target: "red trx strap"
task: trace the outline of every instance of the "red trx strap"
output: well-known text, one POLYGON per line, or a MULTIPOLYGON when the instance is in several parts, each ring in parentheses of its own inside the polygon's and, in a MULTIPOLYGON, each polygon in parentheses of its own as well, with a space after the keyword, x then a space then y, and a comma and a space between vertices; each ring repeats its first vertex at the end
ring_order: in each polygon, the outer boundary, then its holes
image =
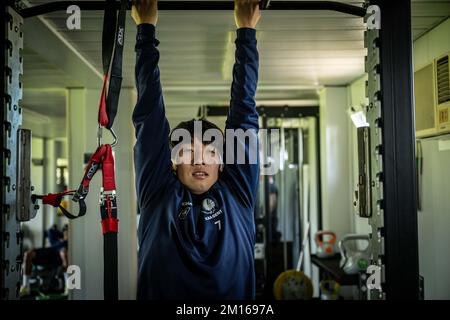
POLYGON ((114 164, 112 149, 110 145, 100 145, 90 159, 81 183, 78 190, 70 190, 59 193, 43 195, 33 195, 33 199, 42 199, 43 203, 60 208, 66 217, 73 219, 83 216, 86 212, 86 206, 84 200, 88 194, 90 181, 101 166, 102 167, 103 183, 100 199, 101 208, 102 226, 103 234, 110 232, 118 233, 118 224, 116 206, 116 198, 114 164), (78 216, 73 215, 61 206, 62 197, 72 195, 74 201, 79 203, 80 209, 78 216))
POLYGON ((73 219, 83 216, 86 212, 86 206, 84 200, 88 196, 90 182, 100 167, 102 168, 103 184, 100 195, 100 210, 102 230, 104 237, 104 298, 107 300, 118 300, 118 265, 117 242, 118 225, 114 163, 114 159, 111 145, 108 144, 99 146, 90 159, 82 180, 78 189, 55 194, 41 195, 32 195, 33 204, 36 199, 42 199, 43 203, 60 208, 66 217, 73 219), (67 195, 73 195, 72 200, 79 203, 80 209, 78 216, 74 216, 61 206, 61 199, 67 195))
POLYGON ((118 233, 118 226, 116 202, 116 189, 115 184, 114 161, 111 145, 107 144, 105 145, 101 145, 91 157, 87 166, 85 173, 78 189, 74 195, 73 200, 77 202, 86 198, 89 191, 89 186, 90 182, 100 166, 102 166, 103 184, 101 191, 100 199, 103 234, 110 232, 118 233))
POLYGON ((103 177, 103 185, 100 195, 100 210, 102 230, 104 237, 104 299, 109 300, 118 300, 117 239, 118 227, 114 162, 112 147, 118 142, 112 127, 117 111, 122 79, 122 62, 125 28, 126 12, 128 4, 128 0, 120 0, 121 6, 118 15, 115 6, 116 0, 106 0, 104 15, 102 41, 102 49, 103 71, 104 75, 98 115, 99 130, 97 135, 98 141, 98 148, 90 159, 78 189, 55 194, 41 195, 33 195, 31 200, 42 199, 43 203, 59 207, 66 217, 73 219, 83 216, 86 212, 86 206, 84 200, 88 195, 90 181, 101 166, 103 177), (79 203, 79 213, 76 217, 61 206, 61 199, 67 195, 73 195, 72 200, 79 203), (107 128, 112 134, 115 140, 112 144, 101 144, 101 135, 103 127, 107 128), (107 91, 108 81, 109 86, 107 91))
POLYGON ((111 145, 107 144, 99 146, 90 159, 81 183, 77 191, 74 196, 75 201, 83 200, 88 194, 90 182, 100 166, 102 166, 103 184, 100 196, 100 210, 102 230, 104 237, 104 296, 105 300, 118 300, 118 265, 117 242, 118 224, 117 213, 116 192, 114 168, 114 159, 111 145))
POLYGON ((77 216, 73 215, 64 208, 61 204, 63 197, 67 195, 74 195, 77 190, 70 190, 63 192, 54 194, 50 193, 46 195, 32 195, 32 202, 35 203, 35 199, 41 199, 44 204, 51 205, 59 208, 66 217, 70 219, 75 219, 85 215, 86 211, 86 205, 83 199, 79 201, 79 213, 77 216))

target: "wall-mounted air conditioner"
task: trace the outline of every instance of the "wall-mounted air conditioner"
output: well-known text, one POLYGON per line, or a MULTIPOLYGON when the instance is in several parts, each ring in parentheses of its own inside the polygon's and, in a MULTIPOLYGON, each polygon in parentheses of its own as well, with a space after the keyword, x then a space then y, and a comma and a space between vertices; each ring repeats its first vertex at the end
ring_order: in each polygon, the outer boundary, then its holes
POLYGON ((449 58, 450 54, 447 54, 436 59, 434 64, 435 66, 435 90, 436 94, 437 116, 437 130, 439 134, 446 133, 450 132, 450 81, 449 62, 449 58))
POLYGON ((414 102, 415 114, 416 136, 417 138, 421 138, 436 135, 437 133, 436 107, 435 98, 435 83, 434 62, 429 64, 418 70, 414 74, 414 102))
POLYGON ((450 132, 450 88, 449 53, 437 58, 414 73, 414 98, 416 129, 416 137, 421 138, 444 134, 450 132))

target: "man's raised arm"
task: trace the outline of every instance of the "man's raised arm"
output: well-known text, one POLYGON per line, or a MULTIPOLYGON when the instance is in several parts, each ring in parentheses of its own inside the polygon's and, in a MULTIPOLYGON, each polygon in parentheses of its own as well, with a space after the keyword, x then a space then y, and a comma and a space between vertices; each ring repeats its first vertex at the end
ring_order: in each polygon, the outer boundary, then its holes
POLYGON ((259 176, 258 143, 257 136, 258 132, 258 114, 256 110, 255 97, 258 79, 259 57, 257 49, 256 33, 255 29, 260 17, 259 4, 257 0, 235 0, 235 18, 237 29, 235 63, 233 69, 233 81, 231 91, 230 107, 226 124, 226 139, 227 143, 225 154, 226 165, 224 171, 228 183, 246 206, 251 208, 254 204, 259 176), (234 138, 236 146, 232 148, 227 144, 230 142, 229 129, 239 138, 234 138), (245 151, 245 164, 237 163, 241 151, 245 151), (230 152, 234 152, 234 164, 229 163, 230 152))
POLYGON ((136 54, 135 78, 137 90, 137 102, 132 117, 136 132, 136 142, 134 149, 135 177, 139 208, 144 208, 152 201, 157 191, 163 187, 171 175, 171 169, 170 150, 168 144, 169 125, 166 118, 158 65, 159 60, 158 41, 155 36, 155 28, 157 21, 157 0, 141 0, 138 6, 133 4, 132 16, 137 25, 137 34, 135 50, 136 54))

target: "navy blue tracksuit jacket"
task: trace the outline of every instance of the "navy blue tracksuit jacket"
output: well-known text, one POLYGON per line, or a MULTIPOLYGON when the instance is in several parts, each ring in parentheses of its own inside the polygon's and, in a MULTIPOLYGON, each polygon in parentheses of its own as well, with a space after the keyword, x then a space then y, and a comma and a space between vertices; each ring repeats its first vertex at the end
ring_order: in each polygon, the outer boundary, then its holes
MULTIPOLYGON (((195 196, 177 178, 171 168, 171 152, 168 144, 169 126, 166 118, 158 65, 159 58, 158 41, 155 36, 155 26, 148 24, 138 25, 136 49, 136 83, 139 96, 132 116, 137 139, 134 149, 135 172, 139 211, 141 215, 138 231, 139 241, 138 299, 253 299, 255 294, 254 247, 255 240, 254 209, 259 177, 259 164, 226 164, 217 181, 205 194, 195 196)), ((256 45, 255 30, 243 28, 237 30, 236 47, 236 60, 233 70, 230 107, 226 124, 226 129, 253 129, 255 136, 258 128, 258 117, 254 100, 257 84, 259 59, 256 45)), ((244 149, 248 152, 248 141, 244 149)))

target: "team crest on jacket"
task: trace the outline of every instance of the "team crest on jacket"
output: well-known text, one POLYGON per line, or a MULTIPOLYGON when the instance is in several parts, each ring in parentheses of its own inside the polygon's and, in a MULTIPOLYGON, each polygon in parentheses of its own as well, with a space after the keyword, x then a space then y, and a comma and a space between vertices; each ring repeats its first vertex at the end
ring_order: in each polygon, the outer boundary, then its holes
POLYGON ((209 198, 205 198, 202 203, 202 209, 204 212, 208 214, 212 214, 215 210, 215 204, 213 200, 209 198))

